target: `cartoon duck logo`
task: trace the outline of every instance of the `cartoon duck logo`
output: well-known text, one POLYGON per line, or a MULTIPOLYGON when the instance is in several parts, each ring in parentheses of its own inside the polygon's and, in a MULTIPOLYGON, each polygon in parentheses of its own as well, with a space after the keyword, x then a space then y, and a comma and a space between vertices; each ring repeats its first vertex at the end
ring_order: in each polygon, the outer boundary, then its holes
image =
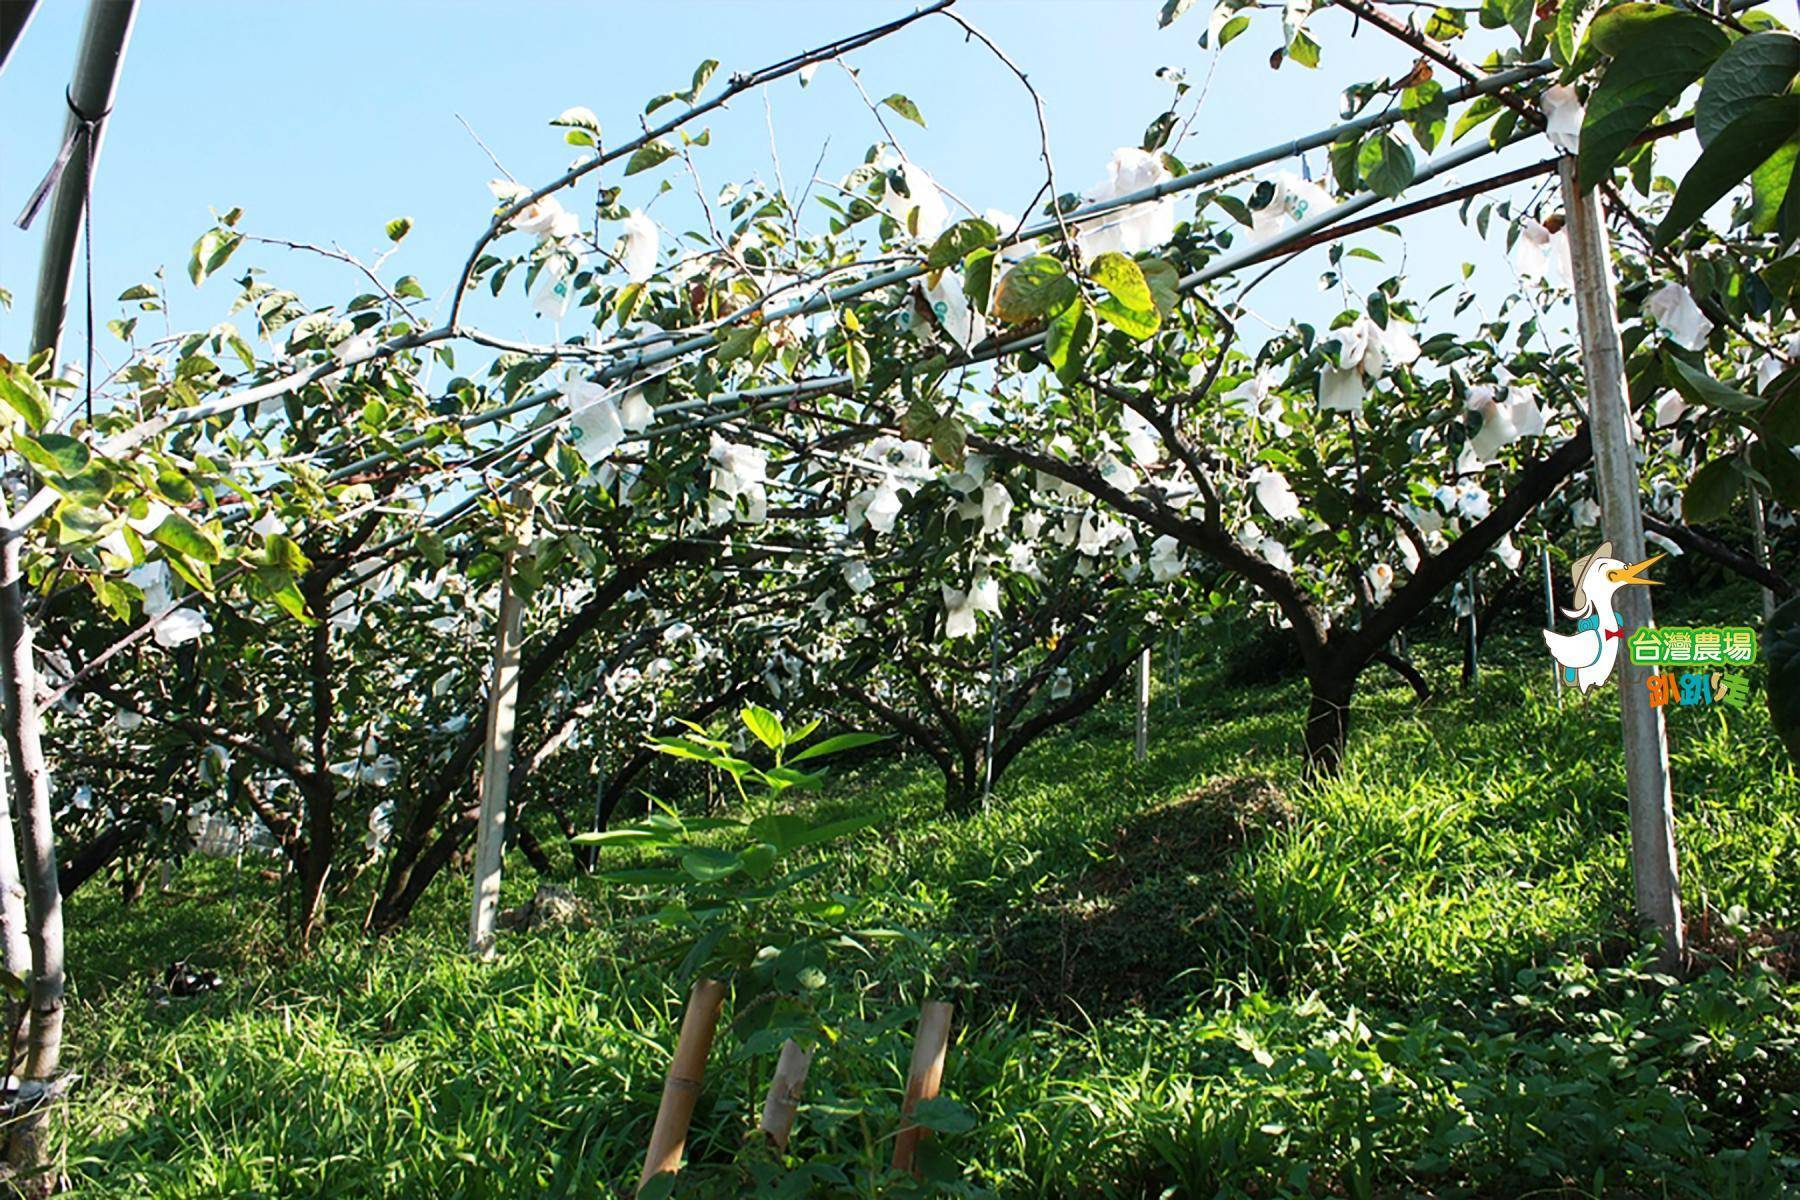
POLYGON ((1613 606, 1614 596, 1621 587, 1632 585, 1652 585, 1658 583, 1641 574, 1664 556, 1659 554, 1630 566, 1612 555, 1612 543, 1604 542, 1592 553, 1576 561, 1571 570, 1575 589, 1573 606, 1564 610, 1567 615, 1577 618, 1576 633, 1567 636, 1545 628, 1542 633, 1552 656, 1560 664, 1563 680, 1578 687, 1583 693, 1611 678, 1625 635, 1613 606))

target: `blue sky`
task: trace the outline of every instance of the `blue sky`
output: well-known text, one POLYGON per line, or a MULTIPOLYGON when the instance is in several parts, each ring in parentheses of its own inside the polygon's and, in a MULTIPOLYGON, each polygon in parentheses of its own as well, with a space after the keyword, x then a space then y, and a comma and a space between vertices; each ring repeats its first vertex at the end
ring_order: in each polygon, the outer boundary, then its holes
MULTIPOLYGON (((700 59, 721 59, 720 81, 911 9, 856 0, 665 0, 652 4, 345 2, 255 5, 238 0, 146 0, 137 20, 95 188, 96 299, 100 323, 119 312, 116 295, 166 265, 176 328, 206 328, 226 316, 236 285, 217 277, 196 292, 184 274, 189 246, 218 210, 242 206, 246 231, 379 254, 386 220, 409 215, 416 225, 385 273, 418 275, 436 302, 486 221, 492 165, 456 117, 467 121, 515 177, 536 184, 559 174, 575 153, 546 122, 571 104, 593 108, 612 142, 635 133, 646 97, 685 85, 700 59)), ((1179 155, 1189 163, 1220 160, 1333 123, 1344 84, 1408 69, 1410 55, 1369 28, 1350 41, 1350 24, 1334 11, 1313 18, 1327 52, 1320 70, 1267 66, 1278 35, 1278 13, 1259 13, 1251 31, 1216 56, 1196 44, 1207 23, 1203 4, 1166 31, 1156 27, 1157 0, 962 0, 957 9, 991 35, 1029 75, 1047 103, 1060 187, 1080 192, 1099 182, 1113 148, 1133 144, 1172 97, 1157 68, 1182 67, 1197 86, 1213 71, 1207 98, 1179 155)), ((976 208, 1023 209, 1043 179, 1029 98, 1011 73, 946 19, 932 18, 852 57, 871 96, 905 93, 921 107, 929 129, 890 120, 908 154, 976 208)), ((0 81, 0 281, 16 302, 0 319, 0 350, 18 355, 26 335, 43 223, 27 234, 9 223, 55 153, 85 4, 46 0, 0 81)), ((822 67, 808 88, 786 79, 767 92, 783 173, 795 191, 824 148, 823 178, 838 179, 883 135, 842 71, 822 67)), ((1403 249, 1416 296, 1460 276, 1460 263, 1474 260, 1496 295, 1512 281, 1497 241, 1481 246, 1449 210, 1409 223, 1403 249)), ((713 142, 697 161, 709 192, 732 180, 772 174, 763 99, 749 95, 707 121, 713 142)), ((302 254, 264 248, 241 252, 226 275, 253 261, 314 306, 343 302, 364 288, 352 269, 302 254)), ((1341 305, 1318 289, 1322 250, 1258 287, 1253 307, 1272 321, 1329 319, 1341 305)), ((544 333, 521 298, 476 310, 496 332, 544 333)), ((1402 261, 1395 238, 1374 232, 1360 239, 1388 262, 1354 264, 1357 287, 1369 287, 1402 261)), ((626 204, 644 205, 664 177, 686 186, 674 165, 624 181, 626 204)), ((1541 144, 1464 170, 1466 179, 1543 155, 1541 144)), ((102 359, 115 359, 120 345, 101 330, 102 359)), ((67 349, 77 351, 81 332, 72 322, 67 349)), ((660 201, 656 216, 691 196, 660 201)))

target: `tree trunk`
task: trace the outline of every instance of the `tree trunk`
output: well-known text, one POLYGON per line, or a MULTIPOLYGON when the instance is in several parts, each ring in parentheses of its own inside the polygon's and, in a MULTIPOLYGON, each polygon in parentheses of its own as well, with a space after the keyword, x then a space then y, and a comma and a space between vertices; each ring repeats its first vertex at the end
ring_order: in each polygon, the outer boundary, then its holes
POLYGON ((21 575, 21 539, 14 537, 0 542, 0 690, 4 698, 5 736, 12 800, 19 826, 28 912, 28 938, 31 958, 30 1011, 18 1112, 11 1130, 9 1157, 15 1168, 28 1175, 24 1191, 47 1196, 55 1180, 48 1173, 45 1119, 48 1109, 45 1095, 55 1079, 61 1050, 65 982, 62 908, 51 814, 48 773, 42 749, 32 631, 25 616, 21 575))
POLYGON ((1341 767, 1347 742, 1350 717, 1350 705, 1355 679, 1354 673, 1333 670, 1309 672, 1311 695, 1305 730, 1306 775, 1315 779, 1335 775, 1341 767))
POLYGON ((335 797, 334 777, 327 774, 306 791, 308 839, 295 864, 300 888, 297 922, 302 944, 309 945, 324 919, 326 888, 332 865, 335 846, 335 821, 332 808, 335 797))
POLYGON ((945 814, 955 817, 968 817, 981 808, 983 757, 978 751, 964 754, 944 765, 945 799, 945 814))
MULTIPOLYGON (((24 888, 21 882, 12 815, 11 788, 0 788, 0 968, 17 978, 24 979, 30 968, 30 946, 28 938, 24 888)), ((10 1001, 5 1005, 7 1028, 12 1029, 16 1023, 15 1005, 10 1001)), ((10 776, 11 753, 6 758, 10 776)))

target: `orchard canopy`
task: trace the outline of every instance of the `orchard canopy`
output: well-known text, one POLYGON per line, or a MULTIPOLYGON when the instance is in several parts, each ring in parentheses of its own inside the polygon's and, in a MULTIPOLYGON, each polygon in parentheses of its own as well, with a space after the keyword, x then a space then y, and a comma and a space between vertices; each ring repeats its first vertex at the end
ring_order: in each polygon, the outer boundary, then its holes
MULTIPOLYGON (((337 921, 383 933, 405 922, 431 883, 476 850, 477 917, 507 841, 527 854, 658 811, 646 783, 719 768, 729 790, 809 788, 822 761, 922 755, 955 815, 1006 802, 1005 773, 1027 746, 1090 711, 1181 638, 1268 636, 1305 674, 1305 703, 1283 717, 1311 777, 1328 780, 1354 745, 1357 686, 1376 672, 1432 693, 1408 636, 1537 591, 1604 539, 1709 560, 1780 600, 1793 590, 1765 553, 1799 505, 1800 47, 1781 5, 1496 1, 1441 5, 1363 0, 1033 6, 1033 22, 1161 25, 1153 104, 1117 105, 1100 37, 1082 94, 1053 94, 971 3, 882 8, 864 28, 825 8, 777 62, 735 61, 727 44, 649 97, 619 95, 600 70, 561 71, 568 104, 530 118, 566 167, 515 178, 472 123, 456 258, 420 263, 406 194, 358 197, 373 224, 306 242, 220 195, 213 218, 122 292, 93 295, 73 240, 95 147, 116 156, 134 75, 181 68, 122 58, 132 5, 96 0, 87 38, 126 10, 110 62, 81 61, 68 101, 69 165, 40 199, 44 284, 9 254, 0 436, 7 467, 0 585, 11 811, 0 846, 9 970, 32 987, 26 1080, 55 1081, 62 984, 60 896, 105 873, 179 858, 200 842, 272 852, 301 938, 337 921), (932 128, 975 123, 1029 172, 976 192, 931 159, 932 128), (921 76, 979 81, 980 111, 922 106, 921 76), (1057 120, 1076 109, 1112 146, 1073 157, 1057 120), (1631 475, 1609 496, 1599 470, 1615 442, 1631 475), (229 302, 200 316, 191 289, 223 279, 229 302), (1603 416, 1594 372, 1615 373, 1623 403, 1603 416), (1289 128, 1285 120, 1323 81, 1336 94, 1289 128), (748 765, 761 743, 788 756, 766 772, 748 765)), ((364 122, 335 136, 405 151, 405 131, 364 122)), ((12 155, 5 203, 23 205, 37 168, 12 155)), ((87 255, 104 256, 119 217, 96 204, 87 255)), ((291 189, 357 190, 358 179, 307 176, 291 189)), ((262 98, 271 132, 298 110, 262 98)), ((397 52, 394 72, 434 70, 397 52)))

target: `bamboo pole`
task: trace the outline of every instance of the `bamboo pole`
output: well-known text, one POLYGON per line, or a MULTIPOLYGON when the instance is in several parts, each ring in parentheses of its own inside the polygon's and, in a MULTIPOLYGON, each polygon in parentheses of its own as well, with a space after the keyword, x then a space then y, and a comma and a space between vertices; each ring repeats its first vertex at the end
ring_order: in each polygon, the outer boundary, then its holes
MULTIPOLYGON (((1543 582, 1543 594, 1546 618, 1546 628, 1554 629, 1556 622, 1556 618, 1551 560, 1548 543, 1541 547, 1541 566, 1543 582)), ((1557 703, 1560 709, 1563 699, 1563 685, 1562 668, 1552 659, 1551 667, 1557 703)))
MULTIPOLYGON (((30 348, 32 354, 47 348, 54 350, 60 345, 78 237, 87 203, 92 169, 104 140, 105 121, 99 122, 90 144, 86 136, 76 138, 71 156, 51 198, 36 289, 30 348)), ((68 96, 74 108, 94 118, 110 110, 137 9, 136 0, 91 0, 68 96)), ((83 121, 73 109, 65 115, 64 138, 76 137, 83 121)))
POLYGON ((1172 632, 1172 639, 1170 670, 1170 697, 1172 705, 1178 712, 1181 707, 1181 628, 1178 624, 1172 632))
POLYGON ((999 660, 1000 654, 999 625, 996 621, 990 632, 989 695, 989 715, 984 746, 982 791, 981 802, 984 810, 990 800, 993 774, 993 758, 995 749, 999 684, 999 660))
POLYGON ((810 1053, 790 1039, 783 1043, 774 1075, 767 1092, 760 1120, 760 1129, 777 1151, 786 1151, 812 1057, 810 1053))
POLYGON ((725 995, 725 985, 717 980, 703 979, 695 983, 682 1022, 673 1059, 669 1067, 638 1187, 639 1193, 655 1176, 679 1172, 689 1126, 701 1087, 717 1021, 725 995))
POLYGON ((1152 666, 1150 645, 1147 641, 1139 654, 1137 669, 1136 719, 1134 761, 1141 764, 1148 760, 1148 720, 1151 691, 1152 666))
MULTIPOLYGON (((42 714, 39 704, 33 628, 23 600, 24 574, 22 535, 0 529, 0 696, 3 702, 12 819, 18 823, 21 881, 26 893, 27 938, 30 955, 29 1020, 16 1116, 7 1132, 9 1161, 27 1180, 21 1190, 27 1195, 48 1194, 55 1188, 45 1124, 46 1100, 55 1086, 63 1033, 65 978, 63 916, 49 788, 49 769, 41 746, 42 714)), ((101 123, 80 138, 51 198, 51 217, 44 239, 34 310, 31 349, 58 352, 76 240, 104 127, 101 123)), ((89 8, 67 97, 72 107, 95 118, 110 108, 136 9, 135 0, 94 0, 89 8)), ((65 122, 65 139, 84 124, 72 110, 65 122)), ((11 515, 0 501, 0 519, 10 526, 11 515)))
POLYGON ((896 1139, 892 1168, 897 1171, 915 1172, 914 1163, 918 1146, 928 1131, 910 1121, 910 1116, 918 1102, 935 1098, 941 1085, 954 1006, 948 1002, 928 1001, 922 1005, 902 1108, 902 1126, 896 1139))
MULTIPOLYGON (((1750 508, 1754 561, 1760 566, 1768 570, 1771 562, 1768 552, 1764 501, 1762 495, 1753 486, 1750 490, 1750 508)), ((1761 587, 1761 595, 1763 619, 1765 628, 1772 622, 1775 606, 1775 597, 1771 588, 1761 587)))
POLYGON ((487 710, 470 925, 469 951, 485 959, 494 954, 494 931, 500 893, 509 782, 519 686, 522 604, 511 583, 512 555, 507 554, 503 567, 493 669, 487 710))
POLYGON ((1478 684, 1479 674, 1479 662, 1478 597, 1475 573, 1472 567, 1465 575, 1465 586, 1469 604, 1469 614, 1467 619, 1466 660, 1465 683, 1472 687, 1478 684))
POLYGON ((37 0, 12 0, 11 3, 0 4, 0 73, 4 71, 13 51, 30 25, 37 8, 37 0))
MULTIPOLYGON (((1583 369, 1588 389, 1588 415, 1606 535, 1618 556, 1631 563, 1645 558, 1640 484, 1630 442, 1630 415, 1623 382, 1623 353, 1617 321, 1607 234, 1596 193, 1578 188, 1575 157, 1563 156, 1560 171, 1570 242, 1583 369)), ((1665 965, 1674 965, 1685 947, 1665 732, 1661 710, 1652 706, 1645 685, 1647 671, 1620 654, 1619 679, 1637 913, 1661 938, 1665 965)), ((1622 627, 1628 631, 1655 623, 1648 588, 1626 586, 1616 597, 1622 627)))

